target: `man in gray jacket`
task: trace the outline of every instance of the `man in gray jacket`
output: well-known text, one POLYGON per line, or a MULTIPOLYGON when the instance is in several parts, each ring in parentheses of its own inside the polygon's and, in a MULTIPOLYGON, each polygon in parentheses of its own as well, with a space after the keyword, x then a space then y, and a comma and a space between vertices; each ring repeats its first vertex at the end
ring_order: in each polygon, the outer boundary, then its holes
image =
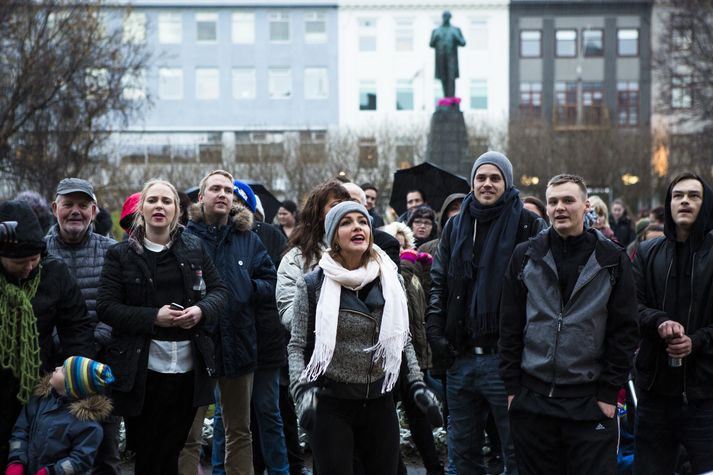
POLYGON ((501 300, 500 336, 500 371, 508 396, 511 432, 516 450, 520 474, 556 474, 587 475, 616 473, 618 430, 616 415, 617 393, 627 380, 638 339, 635 289, 630 261, 623 250, 594 229, 584 230, 584 217, 589 208, 586 187, 581 177, 570 175, 558 175, 549 181, 546 192, 548 215, 552 224, 550 229, 515 248, 505 278, 501 300))
MULTIPOLYGON (((93 233, 92 223, 97 213, 96 197, 93 186, 88 181, 77 178, 64 178, 57 187, 55 200, 52 204, 53 213, 57 221, 45 238, 48 253, 61 258, 77 281, 86 303, 88 314, 96 322, 96 299, 105 255, 109 247, 117 243, 113 239, 93 233)), ((104 438, 96 457, 93 473, 99 474, 120 475, 119 433, 120 417, 111 416, 103 422, 104 438)), ((111 327, 99 321, 95 329, 94 335, 97 345, 97 360, 102 361, 102 348, 107 345, 111 337, 111 327)))

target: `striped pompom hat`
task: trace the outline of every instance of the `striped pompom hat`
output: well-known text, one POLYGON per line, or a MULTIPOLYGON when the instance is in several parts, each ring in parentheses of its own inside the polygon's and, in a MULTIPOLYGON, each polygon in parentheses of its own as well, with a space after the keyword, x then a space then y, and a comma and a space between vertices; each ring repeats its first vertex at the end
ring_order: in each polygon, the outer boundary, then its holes
POLYGON ((65 379, 65 389, 68 396, 76 399, 80 399, 95 394, 104 392, 104 388, 114 381, 114 377, 109 366, 104 364, 82 356, 71 356, 64 361, 63 367, 65 379))

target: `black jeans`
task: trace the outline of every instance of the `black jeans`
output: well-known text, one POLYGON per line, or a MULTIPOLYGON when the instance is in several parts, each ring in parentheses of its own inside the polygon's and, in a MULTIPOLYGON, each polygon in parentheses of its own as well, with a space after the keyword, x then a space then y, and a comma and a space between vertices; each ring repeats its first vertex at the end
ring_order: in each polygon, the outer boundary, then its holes
POLYGON ((680 397, 674 398, 659 396, 641 389, 639 396, 635 432, 634 473, 638 475, 655 475, 664 474, 669 475, 674 472, 677 464, 680 444, 685 447, 691 464, 692 473, 705 473, 713 471, 713 399, 691 401, 687 404, 683 403, 680 397))
POLYGON ((177 374, 165 374, 149 370, 147 375, 145 395, 142 411, 138 416, 124 418, 128 444, 135 452, 136 457, 134 475, 178 475, 178 457, 186 442, 197 408, 193 407, 194 379, 193 372, 177 374))
POLYGON ((311 439, 314 458, 321 474, 353 475, 354 459, 358 458, 365 474, 374 475, 394 475, 397 469, 399 446, 399 427, 392 394, 388 393, 379 398, 368 400, 351 400, 320 396, 318 401, 314 428, 311 439))

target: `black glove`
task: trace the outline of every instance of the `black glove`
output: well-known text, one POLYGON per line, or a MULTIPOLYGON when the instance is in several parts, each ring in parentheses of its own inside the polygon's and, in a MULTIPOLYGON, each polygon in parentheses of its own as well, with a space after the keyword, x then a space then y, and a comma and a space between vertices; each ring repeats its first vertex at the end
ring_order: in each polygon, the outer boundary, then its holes
POLYGON ((313 431, 315 420, 319 389, 316 387, 310 387, 303 392, 297 406, 297 412, 299 419, 299 423, 302 428, 309 433, 313 431))
POLYGON ((410 388, 410 395, 416 405, 427 417, 428 422, 434 427, 439 427, 443 426, 443 418, 438 400, 434 392, 427 387, 423 382, 417 381, 412 384, 410 388))
POLYGON ((439 337, 431 344, 431 348, 434 353, 434 356, 441 361, 446 362, 446 366, 449 367, 453 362, 457 356, 457 353, 445 337, 439 337))

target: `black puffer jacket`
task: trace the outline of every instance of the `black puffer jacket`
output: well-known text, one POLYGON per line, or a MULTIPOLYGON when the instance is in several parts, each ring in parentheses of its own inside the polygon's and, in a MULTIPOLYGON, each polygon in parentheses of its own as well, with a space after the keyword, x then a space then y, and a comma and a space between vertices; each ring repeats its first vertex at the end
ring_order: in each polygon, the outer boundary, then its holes
MULTIPOLYGON (((81 243, 74 245, 66 244, 61 237, 58 225, 53 225, 45 239, 48 253, 57 256, 63 260, 76 280, 84 297, 88 314, 92 319, 96 319, 96 300, 105 256, 108 249, 117 242, 113 239, 96 234, 89 229, 81 243)), ((111 327, 99 321, 95 329, 95 338, 103 347, 109 342, 111 335, 111 327)))
POLYGON ((253 217, 249 210, 243 209, 234 216, 232 222, 225 226, 206 225, 200 206, 193 206, 187 231, 198 236, 216 264, 220 274, 228 288, 228 297, 225 311, 221 317, 216 342, 216 360, 218 364, 218 376, 234 378, 254 371, 257 359, 256 308, 261 306, 268 305, 275 300, 276 271, 265 248, 256 234, 252 232, 253 217))
MULTIPOLYGON (((147 262, 141 236, 136 233, 128 239, 110 248, 106 256, 97 302, 97 312, 100 319, 112 327, 112 341, 106 351, 106 361, 111 367, 116 378, 112 394, 117 414, 124 416, 139 414, 143 406, 150 342, 155 329, 155 321, 159 308, 168 302, 156 302, 152 275, 147 262)), ((183 276, 183 291, 185 306, 197 305, 204 313, 200 323, 190 330, 192 343, 195 375, 193 402, 195 407, 207 405, 213 402, 213 383, 209 377, 216 373, 211 337, 218 319, 223 315, 227 298, 227 289, 222 282, 214 265, 198 238, 183 232, 180 227, 174 237, 171 249, 181 269, 183 276), (192 289, 196 270, 202 270, 207 295, 195 303, 192 289)))

